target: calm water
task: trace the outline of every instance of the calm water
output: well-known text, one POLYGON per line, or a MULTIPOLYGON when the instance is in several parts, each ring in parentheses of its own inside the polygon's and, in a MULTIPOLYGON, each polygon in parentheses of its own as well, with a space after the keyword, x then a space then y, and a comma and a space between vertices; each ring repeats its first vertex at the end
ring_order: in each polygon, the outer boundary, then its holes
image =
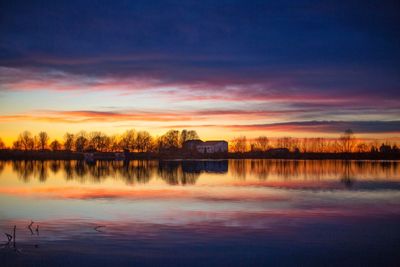
MULTIPOLYGON (((400 162, 354 161, 304 161, 230 160, 226 161, 167 161, 96 162, 92 164, 76 161, 32 161, 0 162, 0 233, 11 233, 16 224, 16 251, 10 245, 0 248, 0 266, 238 266, 400 266, 400 162), (32 220, 31 230, 27 227, 32 220)), ((7 238, 3 234, 0 241, 6 244, 7 238)))

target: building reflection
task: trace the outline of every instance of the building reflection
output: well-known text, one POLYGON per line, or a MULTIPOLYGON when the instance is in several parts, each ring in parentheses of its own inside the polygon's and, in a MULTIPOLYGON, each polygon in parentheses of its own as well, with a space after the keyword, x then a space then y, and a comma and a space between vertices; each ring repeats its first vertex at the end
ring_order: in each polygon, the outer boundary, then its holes
POLYGON ((171 185, 186 185, 195 184, 201 173, 205 172, 208 173, 226 173, 228 170, 228 160, 223 160, 219 161, 159 161, 157 173, 159 177, 167 183, 171 185))

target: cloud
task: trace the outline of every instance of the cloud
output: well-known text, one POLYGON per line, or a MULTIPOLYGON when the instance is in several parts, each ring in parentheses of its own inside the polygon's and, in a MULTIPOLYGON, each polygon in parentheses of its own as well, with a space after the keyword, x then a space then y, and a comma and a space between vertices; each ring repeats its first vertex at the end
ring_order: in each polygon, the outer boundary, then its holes
POLYGON ((126 199, 135 200, 158 199, 196 199, 204 201, 209 201, 213 202, 218 201, 272 201, 282 202, 290 200, 286 196, 282 196, 277 194, 267 194, 254 192, 250 195, 246 192, 242 190, 226 190, 222 191, 218 190, 212 190, 201 188, 189 191, 178 188, 132 190, 132 188, 86 188, 69 186, 63 187, 57 187, 45 186, 47 187, 33 188, 22 188, 14 187, 0 188, 0 193, 19 196, 30 196, 51 198, 64 199, 126 199))
MULTIPOLYGON (((67 91, 85 90, 89 92, 115 92, 120 98, 139 92, 146 97, 167 102, 175 108, 182 102, 191 110, 172 114, 168 111, 152 113, 126 111, 99 114, 80 111, 5 115, 1 117, 2 121, 31 120, 74 123, 108 121, 142 120, 161 121, 206 120, 206 116, 247 120, 255 119, 270 122, 267 118, 276 117, 282 121, 339 120, 394 120, 399 111, 400 101, 400 79, 398 73, 400 56, 398 28, 400 7, 391 1, 383 1, 379 6, 361 5, 356 1, 337 3, 298 1, 295 6, 291 2, 205 1, 163 1, 150 3, 143 1, 90 4, 78 1, 56 1, 44 4, 16 0, 0 5, 0 32, 2 39, 0 46, 0 92, 7 94, 11 92, 50 90, 61 94, 67 91), (245 104, 249 112, 240 111, 224 111, 222 107, 245 104), (205 105, 213 106, 216 111, 203 111, 205 105), (259 104, 264 106, 259 110, 255 106, 259 104)), ((324 131, 324 127, 316 125, 296 125, 296 129, 324 131)), ((286 125, 262 126, 266 129, 290 127, 286 125)), ((239 126, 235 129, 254 129, 260 126, 239 126)), ((362 131, 369 127, 358 125, 362 131)))
POLYGON ((230 125, 225 127, 238 131, 257 131, 266 130, 286 132, 316 132, 323 133, 342 132, 347 129, 351 129, 357 133, 400 133, 400 121, 300 121, 298 122, 289 122, 281 123, 261 124, 237 125, 230 125))
POLYGON ((263 119, 273 117, 283 117, 300 112, 307 112, 307 110, 255 110, 233 109, 202 109, 198 110, 189 110, 161 111, 157 112, 151 111, 124 110, 108 111, 84 110, 42 110, 30 111, 29 113, 6 115, 0 115, 0 122, 25 121, 42 121, 66 123, 108 122, 133 121, 178 122, 182 122, 193 121, 194 123, 211 119, 243 120, 256 119, 263 119))
POLYGON ((92 89, 97 90, 133 90, 163 86, 177 87, 177 95, 182 99, 203 100, 218 99, 228 101, 250 100, 319 101, 335 100, 341 102, 351 99, 363 102, 367 99, 387 100, 399 95, 398 65, 400 54, 396 44, 399 39, 397 30, 399 6, 385 0, 373 13, 368 5, 361 6, 354 1, 338 4, 301 1, 294 6, 288 2, 277 3, 237 1, 223 4, 215 1, 157 2, 150 4, 145 2, 104 4, 89 5, 81 2, 63 1, 44 5, 14 1, 2 6, 0 32, 4 40, 0 48, 0 66, 18 71, 3 73, 9 78, 0 80, 2 90, 39 90, 45 88, 56 90, 92 89))

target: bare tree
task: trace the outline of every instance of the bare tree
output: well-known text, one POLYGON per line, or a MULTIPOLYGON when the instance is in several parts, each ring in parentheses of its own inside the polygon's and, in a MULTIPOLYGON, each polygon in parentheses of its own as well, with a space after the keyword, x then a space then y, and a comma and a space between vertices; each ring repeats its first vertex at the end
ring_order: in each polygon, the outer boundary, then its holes
POLYGON ((283 138, 278 138, 277 140, 277 144, 278 148, 285 148, 290 150, 292 141, 292 138, 290 137, 281 137, 283 138))
POLYGON ((137 133, 136 142, 136 147, 139 152, 146 152, 150 150, 151 150, 152 142, 152 138, 150 134, 146 131, 141 131, 137 133))
POLYGON ((20 143, 22 148, 27 151, 28 150, 33 150, 34 148, 34 139, 32 138, 32 134, 28 131, 24 131, 19 135, 18 140, 20 143))
POLYGON ((120 142, 120 147, 124 150, 130 151, 135 149, 136 131, 134 130, 127 130, 122 136, 120 142))
POLYGON ((107 151, 108 148, 110 144, 110 140, 108 136, 101 132, 96 132, 98 131, 89 133, 88 138, 88 149, 93 150, 100 151, 102 152, 107 151))
POLYGON ((88 144, 88 140, 86 136, 87 136, 85 132, 81 132, 79 133, 78 133, 76 138, 75 141, 75 150, 79 152, 85 151, 87 148, 88 144))
POLYGON ((177 130, 170 130, 162 136, 163 144, 164 148, 169 149, 177 149, 179 146, 179 131, 177 130))
POLYGON ((255 144, 256 150, 265 152, 268 148, 269 140, 266 136, 260 136, 255 139, 255 144))
POLYGON ((234 138, 231 142, 231 147, 232 151, 238 153, 242 153, 247 151, 247 138, 244 136, 234 138))
POLYGON ((189 130, 187 133, 187 140, 195 140, 200 139, 200 138, 196 131, 194 130, 189 130))
POLYGON ((185 129, 181 131, 179 138, 179 143, 180 147, 182 147, 185 141, 186 143, 187 139, 187 130, 185 129))
POLYGON ((68 151, 71 151, 74 145, 74 135, 70 133, 66 133, 64 136, 64 149, 68 151))
POLYGON ((57 140, 55 140, 50 143, 50 147, 52 151, 56 151, 61 150, 61 143, 57 140))
POLYGON ((361 143, 357 145, 356 148, 358 153, 364 153, 369 151, 370 149, 367 144, 363 143, 361 143))
POLYGON ((48 134, 45 132, 43 131, 39 133, 38 138, 38 143, 39 149, 43 150, 47 148, 47 145, 49 138, 48 134))
POLYGON ((5 149, 6 148, 5 144, 1 138, 0 139, 0 149, 5 149))
POLYGON ((187 130, 185 129, 180 133, 179 142, 180 147, 182 147, 184 142, 191 140, 196 140, 200 138, 195 130, 187 130))
POLYGON ((22 145, 20 141, 18 140, 17 140, 13 142, 12 148, 16 150, 20 150, 22 149, 22 145))
POLYGON ((353 131, 351 129, 347 129, 344 133, 339 139, 340 146, 341 148, 341 152, 345 152, 348 153, 352 152, 353 149, 356 143, 356 139, 355 139, 353 131))
POLYGON ((112 151, 117 152, 115 151, 120 151, 119 138, 117 135, 113 135, 109 137, 109 150, 112 151))

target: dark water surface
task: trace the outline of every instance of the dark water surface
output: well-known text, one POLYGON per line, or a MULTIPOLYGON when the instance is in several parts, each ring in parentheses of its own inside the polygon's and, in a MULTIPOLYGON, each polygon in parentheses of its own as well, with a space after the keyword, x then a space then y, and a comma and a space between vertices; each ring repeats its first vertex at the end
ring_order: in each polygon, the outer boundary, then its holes
POLYGON ((226 160, 222 161, 164 161, 98 162, 90 164, 78 161, 14 161, 0 162, 0 242, 7 243, 6 233, 12 234, 16 224, 16 244, 3 245, 0 249, 0 266, 248 266, 400 266, 400 161, 297 161, 273 160, 226 160))

